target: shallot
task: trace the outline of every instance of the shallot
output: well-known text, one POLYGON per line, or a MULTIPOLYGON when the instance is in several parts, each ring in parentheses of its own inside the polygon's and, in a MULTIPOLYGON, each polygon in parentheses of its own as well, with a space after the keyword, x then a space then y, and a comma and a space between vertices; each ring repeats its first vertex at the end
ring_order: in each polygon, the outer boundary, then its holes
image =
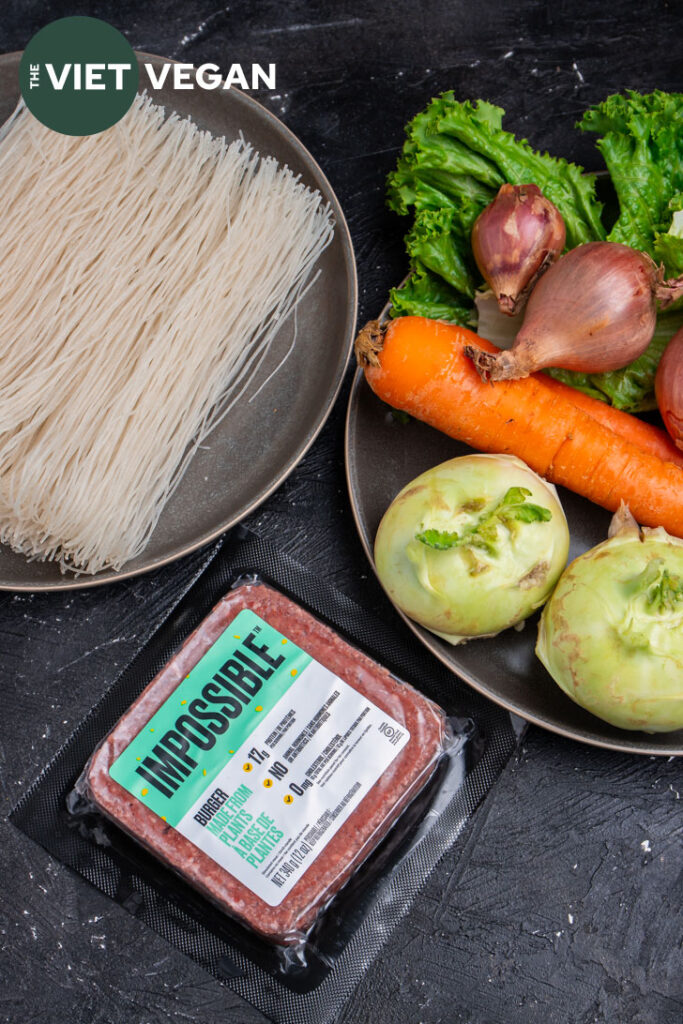
POLYGON ((561 257, 542 277, 530 295, 523 323, 511 350, 492 354, 469 345, 466 350, 482 378, 492 381, 525 377, 538 370, 551 367, 587 373, 597 373, 618 369, 630 363, 645 351, 654 334, 657 300, 663 308, 683 293, 683 278, 663 282, 663 272, 647 254, 618 243, 592 242, 577 247, 561 257))
POLYGON ((683 327, 676 332, 669 343, 660 361, 655 378, 655 394, 658 407, 666 428, 677 447, 683 451, 683 327))
POLYGON ((522 309, 532 287, 542 273, 557 259, 565 245, 565 224, 559 211, 535 184, 510 185, 504 184, 493 202, 488 205, 474 223, 471 239, 474 256, 479 269, 495 295, 501 312, 512 317, 522 309))

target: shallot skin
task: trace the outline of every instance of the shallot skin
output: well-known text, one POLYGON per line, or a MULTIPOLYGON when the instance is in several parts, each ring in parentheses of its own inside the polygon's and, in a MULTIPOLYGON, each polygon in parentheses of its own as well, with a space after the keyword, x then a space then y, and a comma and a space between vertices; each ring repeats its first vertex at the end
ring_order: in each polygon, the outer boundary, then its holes
POLYGON ((479 270, 496 297, 501 312, 512 317, 522 309, 530 291, 540 276, 559 256, 565 244, 566 232, 564 221, 557 207, 545 197, 536 184, 503 184, 497 196, 478 217, 473 226, 471 238, 473 254, 479 270))
POLYGON ((561 257, 540 279, 529 298, 523 323, 512 348, 494 355, 469 347, 468 354, 473 360, 481 376, 489 380, 519 379, 544 368, 553 367, 587 373, 599 373, 618 369, 630 363, 644 352, 653 337, 656 320, 656 297, 661 286, 661 272, 648 255, 618 243, 590 242, 577 247, 561 257))
POLYGON ((667 347, 658 366, 655 378, 655 394, 658 407, 666 428, 677 448, 683 450, 683 327, 675 333, 667 347))

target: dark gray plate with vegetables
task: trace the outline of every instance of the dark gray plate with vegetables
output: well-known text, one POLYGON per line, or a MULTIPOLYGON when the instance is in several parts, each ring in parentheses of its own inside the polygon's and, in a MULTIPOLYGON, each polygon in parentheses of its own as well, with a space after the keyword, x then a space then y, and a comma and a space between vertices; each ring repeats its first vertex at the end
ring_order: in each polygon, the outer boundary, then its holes
MULTIPOLYGON (((613 215, 604 213, 595 198, 593 176, 582 176, 582 169, 538 153, 501 129, 499 110, 487 104, 461 104, 449 93, 432 102, 408 127, 408 140, 389 184, 389 205, 398 213, 413 213, 413 224, 406 240, 412 273, 391 295, 394 316, 414 314, 471 326, 476 320, 472 298, 482 279, 471 255, 470 236, 474 220, 495 196, 502 183, 536 182, 560 209, 566 222, 568 248, 605 239, 643 251, 665 266, 665 277, 678 277, 683 271, 683 231, 677 211, 683 206, 683 159, 675 141, 683 119, 683 96, 615 96, 587 114, 582 127, 598 132, 617 201, 613 215)), ((404 616, 407 626, 445 664, 483 694, 530 721, 580 741, 624 751, 660 755, 683 755, 683 730, 653 734, 616 728, 579 707, 561 691, 534 654, 539 613, 526 620, 521 630, 508 629, 493 638, 477 639, 455 647, 404 616)), ((473 449, 413 418, 397 415, 372 392, 362 372, 356 373, 347 411, 346 466, 352 505, 362 542, 371 563, 375 538, 381 518, 399 491, 418 475, 451 458, 472 453, 473 449)), ((557 376, 582 391, 630 412, 654 408, 653 374, 669 336, 680 326, 680 300, 663 318, 651 346, 633 365, 610 372, 559 372, 557 376)), ((606 540, 611 515, 603 508, 563 487, 557 487, 570 529, 570 560, 606 540)), ((412 411, 410 392, 421 387, 403 370, 405 403, 389 398, 398 407, 412 411)), ((424 393, 416 390, 418 415, 424 415, 424 393)), ((380 318, 389 316, 390 302, 380 318)))
MULTIPOLYGON (((622 751, 664 755, 683 755, 683 731, 656 734, 632 733, 612 727, 575 705, 558 687, 533 653, 539 614, 528 619, 520 633, 511 628, 494 638, 474 640, 455 648, 404 616, 404 621, 423 644, 458 675, 483 694, 531 722, 577 740, 622 751)), ((360 369, 355 376, 348 407, 346 438, 346 468, 352 508, 363 546, 372 565, 374 539, 383 514, 400 489, 420 473, 450 458, 471 453, 472 449, 415 420, 403 424, 372 392, 360 369)), ((570 560, 606 539, 611 514, 566 489, 558 488, 571 533, 570 560)))

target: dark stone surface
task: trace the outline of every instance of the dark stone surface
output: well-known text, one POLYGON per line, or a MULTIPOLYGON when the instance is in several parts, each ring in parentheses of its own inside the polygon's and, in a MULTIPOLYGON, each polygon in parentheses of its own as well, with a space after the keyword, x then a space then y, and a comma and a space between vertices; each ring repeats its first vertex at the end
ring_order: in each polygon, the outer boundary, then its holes
MULTIPOLYGON (((467 848, 457 863, 443 861, 420 899, 339 1019, 345 1024, 446 1024, 673 1024, 683 1017, 681 883, 681 763, 595 751, 533 729, 477 817, 467 848)), ((674 3, 519 3, 406 2, 239 3, 220 8, 209 2, 74 4, 34 2, 5 4, 0 19, 0 52, 20 48, 43 23, 65 14, 94 13, 118 25, 137 48, 199 63, 278 62, 278 94, 259 97, 296 132, 319 160, 346 210, 357 251, 362 319, 376 312, 406 268, 400 239, 405 226, 383 208, 383 183, 401 145, 403 124, 435 93, 452 87, 460 97, 485 97, 506 107, 509 127, 528 136, 533 144, 599 167, 591 142, 572 128, 584 107, 616 89, 681 88, 681 6, 674 3)), ((263 1017, 3 822, 0 826, 0 1021, 10 1024, 153 1024, 162 1021, 257 1024, 263 1017)), ((0 597, 0 661, 3 671, 3 715, 0 730, 0 809, 5 815, 75 725, 185 589, 203 559, 199 553, 150 577, 86 593, 0 597)), ((355 535, 345 490, 342 450, 345 391, 318 442, 291 478, 251 519, 250 525, 360 601, 384 605, 355 535)))

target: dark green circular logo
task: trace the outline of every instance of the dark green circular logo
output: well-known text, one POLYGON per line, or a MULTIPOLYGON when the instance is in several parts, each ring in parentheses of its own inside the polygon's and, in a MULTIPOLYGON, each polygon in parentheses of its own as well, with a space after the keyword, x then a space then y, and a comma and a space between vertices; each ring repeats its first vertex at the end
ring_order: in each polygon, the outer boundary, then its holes
POLYGON ((130 108, 138 88, 139 70, 133 49, 122 34, 109 24, 96 18, 80 16, 60 19, 42 28, 31 40, 24 51, 20 64, 20 87, 25 103, 36 118, 49 128, 62 134, 82 136, 98 133, 114 125, 130 108))

